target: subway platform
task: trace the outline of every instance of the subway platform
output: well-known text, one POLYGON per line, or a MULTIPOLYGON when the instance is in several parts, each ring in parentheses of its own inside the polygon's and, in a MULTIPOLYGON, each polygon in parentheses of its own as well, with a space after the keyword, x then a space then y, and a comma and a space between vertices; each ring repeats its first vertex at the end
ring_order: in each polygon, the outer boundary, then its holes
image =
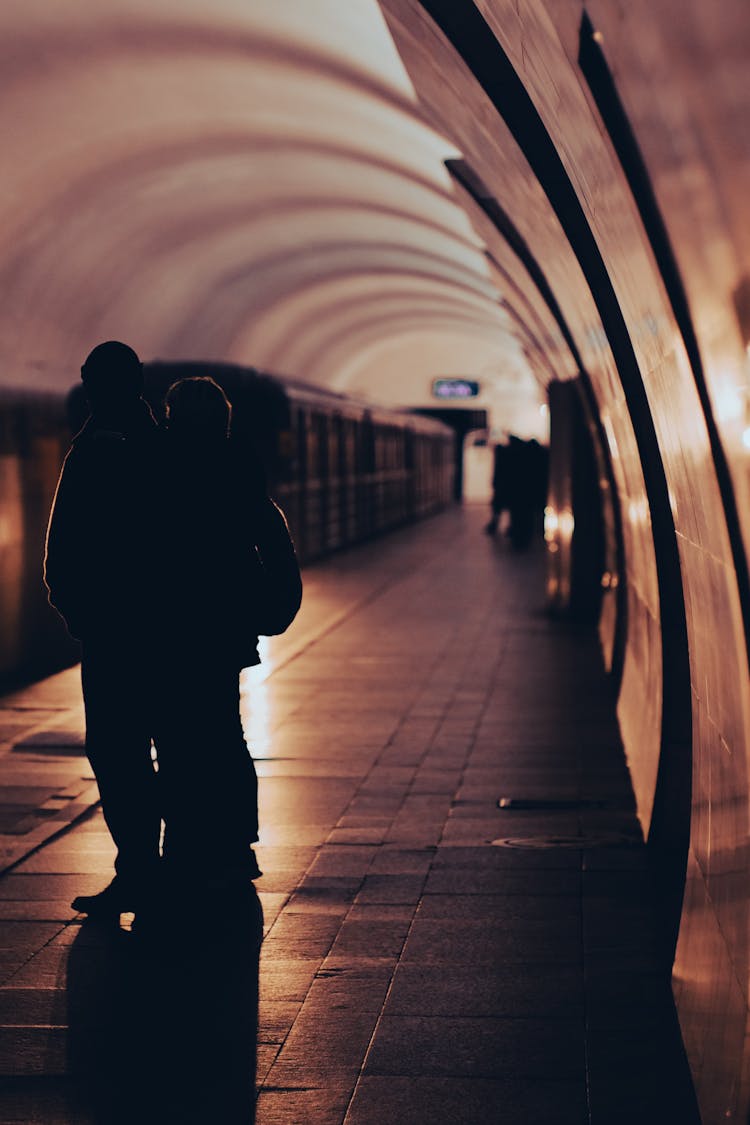
POLYGON ((211 900, 198 885, 162 944, 142 938, 126 914, 115 932, 87 923, 68 907, 74 894, 97 891, 109 878, 112 852, 82 748, 82 716, 75 668, 0 701, 0 968, 0 1124, 86 1125, 90 1122, 250 1122, 260 1125, 612 1125, 668 1121, 688 1125, 698 1120, 666 971, 660 963, 648 871, 608 685, 593 631, 549 620, 544 611, 543 549, 520 554, 481 533, 486 509, 469 507, 447 513, 306 570, 304 607, 288 634, 269 643, 261 667, 244 675, 244 718, 260 779, 260 878, 240 904, 211 900))

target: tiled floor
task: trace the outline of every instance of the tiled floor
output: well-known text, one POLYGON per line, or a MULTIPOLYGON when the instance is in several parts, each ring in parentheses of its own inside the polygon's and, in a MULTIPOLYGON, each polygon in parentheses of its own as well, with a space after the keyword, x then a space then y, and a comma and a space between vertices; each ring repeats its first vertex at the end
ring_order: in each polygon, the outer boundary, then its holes
MULTIPOLYGON (((172 939, 153 949, 126 932, 108 934, 81 924, 66 905, 74 893, 98 888, 107 878, 112 851, 97 811, 65 828, 62 812, 46 845, 32 790, 25 793, 33 853, 0 879, 0 1072, 12 1077, 0 1099, 0 1125, 86 1125, 90 1122, 249 1122, 257 1041, 258 1125, 609 1125, 696 1121, 668 981, 657 965, 645 862, 609 692, 591 633, 545 618, 541 555, 519 555, 480 534, 484 511, 469 508, 442 516, 308 570, 303 613, 287 635, 269 644, 266 659, 245 685, 246 724, 261 779, 261 880, 229 912, 196 891, 182 906, 172 939), (259 905, 265 932, 258 969, 259 905), (499 810, 501 796, 523 804, 499 810)), ((38 753, 44 726, 75 728, 75 673, 46 682, 57 713, 44 717, 45 684, 13 698, 40 722, 15 725, 0 757, 0 783, 46 788, 87 778, 85 760, 38 753)), ((9 863, 18 858, 17 836, 1 836, 9 863)))

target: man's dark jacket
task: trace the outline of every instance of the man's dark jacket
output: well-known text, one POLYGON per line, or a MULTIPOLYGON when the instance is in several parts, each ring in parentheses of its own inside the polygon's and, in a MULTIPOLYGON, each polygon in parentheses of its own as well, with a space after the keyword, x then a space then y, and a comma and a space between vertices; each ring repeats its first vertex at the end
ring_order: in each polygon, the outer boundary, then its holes
POLYGON ((64 462, 52 507, 47 534, 44 573, 50 603, 59 611, 72 635, 79 638, 138 635, 149 615, 149 544, 153 527, 152 477, 157 425, 146 402, 139 399, 126 416, 115 423, 91 417, 74 440, 64 462))

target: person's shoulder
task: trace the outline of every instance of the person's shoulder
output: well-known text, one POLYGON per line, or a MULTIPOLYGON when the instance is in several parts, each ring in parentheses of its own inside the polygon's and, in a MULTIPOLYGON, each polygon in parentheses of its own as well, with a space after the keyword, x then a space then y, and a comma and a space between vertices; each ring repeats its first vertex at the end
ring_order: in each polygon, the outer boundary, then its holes
POLYGON ((70 469, 94 465, 100 462, 105 463, 114 458, 121 456, 125 446, 123 433, 115 430, 101 428, 88 422, 74 438, 67 454, 65 464, 70 469))

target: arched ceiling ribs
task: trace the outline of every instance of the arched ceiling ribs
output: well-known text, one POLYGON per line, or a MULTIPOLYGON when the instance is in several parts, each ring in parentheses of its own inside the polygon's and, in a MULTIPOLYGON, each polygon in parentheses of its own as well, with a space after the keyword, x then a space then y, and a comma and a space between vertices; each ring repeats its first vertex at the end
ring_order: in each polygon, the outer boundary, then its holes
MULTIPOLYGON (((323 243, 306 247, 303 252, 290 251, 254 261, 224 274, 216 286, 225 296, 228 289, 236 289, 246 301, 252 301, 252 313, 257 316, 280 299, 343 279, 362 278, 385 281, 385 287, 399 279, 410 279, 436 286, 448 286, 455 295, 455 299, 475 303, 489 310, 497 308, 498 296, 489 284, 481 285, 473 274, 440 255, 417 250, 411 246, 350 241, 339 243, 323 243)), ((213 293, 201 293, 199 305, 189 314, 192 321, 201 316, 200 310, 216 299, 213 293)))
MULTIPOLYGON (((513 304, 503 299, 500 303, 518 329, 524 344, 528 346, 536 357, 540 368, 546 371, 548 380, 556 379, 557 375, 546 349, 522 315, 518 312, 513 304)), ((536 367, 532 364, 532 370, 541 382, 541 377, 537 372, 536 367)))
MULTIPOLYGON (((305 198, 305 182, 298 174, 303 163, 309 176, 310 160, 331 161, 341 174, 359 167, 366 175, 393 176, 393 201, 410 189, 421 189, 443 212, 442 220, 423 215, 425 223, 433 224, 437 230, 477 245, 477 240, 467 222, 462 231, 446 217, 463 215, 449 187, 405 167, 396 160, 389 161, 369 152, 352 150, 348 145, 301 136, 260 136, 249 128, 247 132, 222 134, 196 134, 188 141, 181 139, 172 143, 147 144, 125 154, 121 153, 92 169, 76 170, 60 191, 53 188, 45 197, 43 215, 36 211, 28 215, 25 224, 13 230, 14 239, 26 247, 41 219, 61 221, 97 200, 97 205, 128 189, 146 193, 136 199, 145 220, 149 214, 149 193, 158 191, 159 183, 171 175, 179 177, 178 191, 190 198, 197 164, 241 162, 245 165, 245 185, 260 161, 273 160, 264 191, 257 194, 257 182, 252 183, 258 202, 274 199, 285 192, 285 179, 279 176, 281 161, 288 157, 294 177, 294 199, 305 198)), ((349 174, 331 178, 329 204, 336 207, 345 191, 336 192, 336 179, 343 190, 350 178, 349 174)), ((382 207, 409 215, 405 207, 383 202, 382 207)), ((18 259, 6 258, 3 272, 18 264, 18 259)), ((221 190, 222 180, 214 180, 214 189, 221 190)), ((198 199, 204 206, 210 201, 202 194, 198 199)))
POLYGON ((297 348, 287 362, 283 353, 279 352, 276 366, 282 370, 291 368, 292 359, 301 370, 321 372, 330 366, 333 371, 338 364, 333 358, 340 353, 352 353, 372 338, 393 339, 406 330, 413 330, 418 327, 445 332, 450 329, 452 335, 474 342, 480 334, 499 341, 503 336, 502 328, 489 325, 485 319, 445 307, 420 308, 414 301, 399 311, 378 312, 376 308, 364 308, 358 317, 349 316, 343 325, 329 324, 312 347, 308 343, 302 355, 297 348))
MULTIPOLYGON (((338 305, 343 300, 352 300, 353 286, 368 302, 401 294, 407 303, 418 297, 431 296, 440 310, 446 305, 455 312, 462 309, 483 322, 503 324, 503 316, 497 301, 467 289, 454 280, 429 275, 423 271, 387 268, 364 271, 348 264, 324 279, 313 276, 307 286, 298 285, 295 293, 281 292, 267 296, 262 309, 250 303, 247 290, 236 275, 224 278, 202 305, 189 312, 180 331, 169 343, 170 354, 179 355, 188 346, 189 338, 197 332, 225 347, 242 335, 249 350, 264 355, 264 365, 287 370, 281 362, 282 352, 299 333, 298 322, 336 319, 338 305)), ((247 362, 258 362, 251 353, 247 362)))
POLYGON ((407 310, 421 317, 431 318, 436 324, 449 317, 453 324, 462 323, 467 334, 484 329, 493 335, 504 331, 502 316, 498 316, 493 320, 485 311, 474 305, 457 299, 454 293, 437 291, 434 287, 420 291, 408 286, 389 286, 380 290, 363 286, 360 292, 331 302, 331 311, 325 319, 321 315, 321 302, 330 300, 325 294, 318 302, 313 294, 310 301, 299 313, 289 315, 293 331, 278 339, 276 350, 269 353, 268 360, 272 368, 288 370, 291 364, 298 363, 302 370, 310 369, 312 359, 311 348, 317 353, 321 350, 320 341, 334 340, 347 331, 352 323, 367 319, 376 320, 387 330, 389 315, 394 322, 407 310))
MULTIPOLYGON (((356 366, 364 366, 367 356, 380 349, 393 351, 400 341, 426 332, 463 341, 474 346, 483 339, 489 344, 496 344, 500 351, 500 332, 492 333, 487 325, 478 321, 473 324, 465 317, 424 313, 406 309, 400 316, 362 318, 361 323, 351 325, 345 335, 332 336, 319 350, 318 355, 310 359, 310 370, 322 378, 323 372, 330 371, 329 385, 335 389, 344 391, 352 385, 352 376, 344 374, 354 360, 356 366)), ((377 385, 367 390, 376 400, 381 392, 377 385)), ((414 397, 423 398, 421 388, 414 388, 414 397)))
POLYGON ((179 11, 180 22, 164 19, 156 9, 152 18, 136 20, 120 17, 107 21, 90 19, 76 27, 69 8, 36 13, 48 17, 47 26, 22 24, 13 29, 12 39, 7 34, 0 49, 0 90, 7 92, 10 86, 35 73, 39 76, 42 59, 44 77, 56 82, 65 80, 59 72, 111 61, 115 56, 126 56, 136 65, 146 57, 162 62, 172 57, 181 62, 189 55, 191 67, 200 59, 236 59, 250 66, 259 63, 292 69, 312 80, 323 76, 413 115, 417 112, 414 99, 393 83, 380 78, 374 69, 355 66, 342 54, 320 50, 312 52, 310 47, 260 32, 256 27, 247 32, 238 22, 225 27, 214 21, 202 20, 187 24, 185 10, 179 11), (63 19, 54 17, 64 12, 63 19))

